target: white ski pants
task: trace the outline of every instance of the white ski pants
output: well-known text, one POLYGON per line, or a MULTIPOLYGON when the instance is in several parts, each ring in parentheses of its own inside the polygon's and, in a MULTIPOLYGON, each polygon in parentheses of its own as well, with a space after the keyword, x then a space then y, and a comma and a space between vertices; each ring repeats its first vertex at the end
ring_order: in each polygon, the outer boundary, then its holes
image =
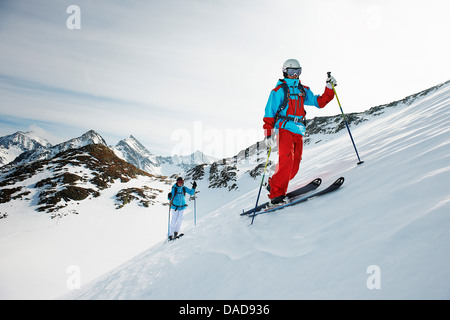
POLYGON ((183 219, 184 214, 186 210, 184 207, 183 209, 173 210, 171 210, 171 214, 172 214, 169 232, 169 236, 174 236, 174 232, 175 232, 179 233, 183 219))

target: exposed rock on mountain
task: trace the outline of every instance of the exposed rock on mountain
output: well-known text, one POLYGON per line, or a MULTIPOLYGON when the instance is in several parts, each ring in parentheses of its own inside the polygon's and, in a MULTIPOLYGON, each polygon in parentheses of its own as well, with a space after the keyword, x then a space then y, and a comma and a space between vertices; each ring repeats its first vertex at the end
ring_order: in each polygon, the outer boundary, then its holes
MULTIPOLYGON (((151 179, 171 183, 165 178, 152 175, 139 169, 116 156, 112 150, 102 144, 91 144, 80 148, 67 150, 57 154, 53 158, 24 163, 25 164, 9 167, 4 167, 0 173, 0 204, 19 198, 29 200, 36 206, 36 210, 50 212, 56 211, 66 206, 68 202, 98 197, 101 191, 111 187, 115 182, 125 183, 140 176, 147 177, 151 179)), ((139 194, 139 200, 147 205, 154 203, 155 195, 161 193, 161 190, 149 188, 139 194)), ((129 189, 136 193, 133 189, 128 188, 118 194, 122 201, 122 206, 130 202, 124 195, 130 194, 129 189)))

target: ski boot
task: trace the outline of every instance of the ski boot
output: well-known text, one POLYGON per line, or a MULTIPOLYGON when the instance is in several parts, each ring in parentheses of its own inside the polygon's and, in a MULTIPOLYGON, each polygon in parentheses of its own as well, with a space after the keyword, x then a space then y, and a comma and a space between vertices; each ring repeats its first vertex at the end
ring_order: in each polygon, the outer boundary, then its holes
POLYGON ((281 195, 283 196, 276 197, 270 200, 267 207, 269 208, 277 206, 281 206, 282 205, 287 204, 290 202, 288 197, 285 195, 281 195))

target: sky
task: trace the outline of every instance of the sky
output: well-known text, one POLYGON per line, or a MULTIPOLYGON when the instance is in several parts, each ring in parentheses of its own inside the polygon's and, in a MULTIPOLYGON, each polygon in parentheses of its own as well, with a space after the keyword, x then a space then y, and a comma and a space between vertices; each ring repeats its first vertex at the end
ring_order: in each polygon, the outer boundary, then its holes
MULTIPOLYGON (((331 71, 338 83, 336 91, 345 113, 359 112, 400 99, 450 79, 450 45, 448 41, 450 2, 446 0, 413 1, 393 0, 304 0, 184 0, 146 1, 130 0, 0 0, 0 137, 19 131, 34 131, 54 145, 95 129, 111 146, 132 135, 156 155, 189 154, 197 150, 216 157, 233 156, 246 147, 263 138, 262 121, 267 100, 278 79, 282 77, 281 68, 284 61, 291 58, 298 59, 303 69, 300 80, 317 95, 323 94, 327 72, 331 71)), ((341 113, 335 98, 323 109, 307 106, 307 117, 335 115, 341 113)))

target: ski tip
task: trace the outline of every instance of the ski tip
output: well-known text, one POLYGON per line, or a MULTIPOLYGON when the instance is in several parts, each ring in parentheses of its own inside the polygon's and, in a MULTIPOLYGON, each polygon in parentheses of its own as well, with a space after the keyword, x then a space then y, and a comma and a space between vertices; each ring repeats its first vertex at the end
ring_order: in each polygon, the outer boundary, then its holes
POLYGON ((337 179, 333 184, 334 185, 339 185, 339 186, 343 184, 345 179, 344 177, 341 177, 337 179))
POLYGON ((312 183, 318 186, 321 184, 322 180, 321 178, 316 178, 316 179, 312 181, 312 183))

